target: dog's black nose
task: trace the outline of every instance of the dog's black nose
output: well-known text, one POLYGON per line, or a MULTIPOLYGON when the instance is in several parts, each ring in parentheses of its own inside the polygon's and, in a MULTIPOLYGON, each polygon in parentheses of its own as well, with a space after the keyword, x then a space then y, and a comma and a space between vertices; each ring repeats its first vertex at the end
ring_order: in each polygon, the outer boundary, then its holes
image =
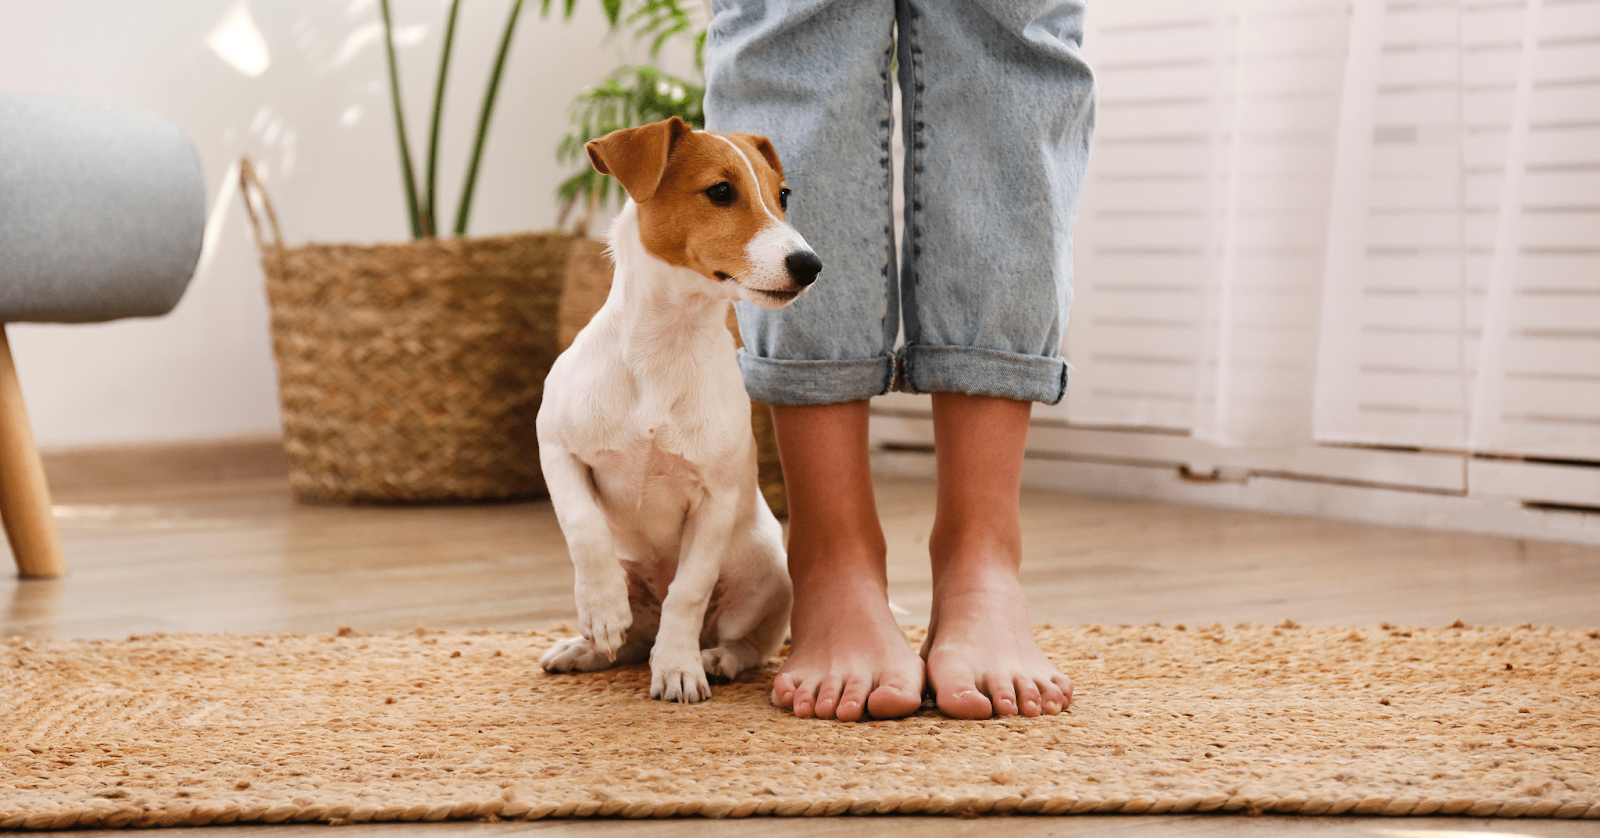
POLYGON ((808 286, 814 282, 822 267, 820 259, 813 253, 809 251, 798 251, 790 254, 785 258, 785 263, 790 275, 797 284, 803 287, 808 286))

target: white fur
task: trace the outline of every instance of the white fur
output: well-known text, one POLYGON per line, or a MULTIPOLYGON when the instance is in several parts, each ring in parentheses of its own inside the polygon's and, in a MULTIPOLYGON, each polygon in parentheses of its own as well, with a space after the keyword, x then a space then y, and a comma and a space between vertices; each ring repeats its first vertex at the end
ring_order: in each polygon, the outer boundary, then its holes
MULTIPOLYGON (((797 230, 773 214, 765 199, 754 165, 747 154, 729 139, 718 134, 706 132, 727 145, 742 159, 757 191, 756 202, 766 214, 768 221, 746 247, 746 255, 752 267, 739 277, 742 286, 758 291, 773 290, 778 291, 791 290, 793 285, 784 260, 792 253, 812 250, 797 230)), ((743 297, 759 305, 771 307, 760 295, 743 297)))
POLYGON ((748 401, 725 320, 729 298, 744 295, 738 282, 717 283, 651 256, 640 243, 636 206, 630 201, 612 226, 609 243, 617 270, 606 304, 555 363, 546 381, 537 425, 543 471, 572 557, 581 636, 563 641, 544 655, 540 663, 549 671, 594 670, 619 662, 650 660, 652 697, 688 703, 710 698, 707 674, 730 678, 776 653, 786 631, 792 594, 786 570, 781 529, 759 491, 748 401))
MULTIPOLYGON (((810 250, 809 246, 794 228, 779 220, 762 228, 751 240, 744 250, 751 267, 738 278, 742 287, 759 292, 769 290, 782 291, 793 289, 793 284, 785 260, 791 253, 810 250)), ((761 295, 745 295, 740 297, 771 308, 761 295)))

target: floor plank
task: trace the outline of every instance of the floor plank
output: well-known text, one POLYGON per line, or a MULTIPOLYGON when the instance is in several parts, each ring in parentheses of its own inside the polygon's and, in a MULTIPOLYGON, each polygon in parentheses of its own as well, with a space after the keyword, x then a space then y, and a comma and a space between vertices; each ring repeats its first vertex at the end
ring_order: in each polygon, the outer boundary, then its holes
MULTIPOLYGON (((55 581, 0 580, 0 636, 110 637, 153 632, 328 632, 342 625, 369 632, 415 628, 528 630, 574 619, 571 568, 548 502, 372 507, 319 507, 296 504, 289 496, 281 450, 270 440, 76 451, 46 458, 71 575, 55 581)), ((1035 622, 1167 623, 1266 622, 1372 625, 1522 624, 1600 626, 1600 548, 1036 491, 1024 495, 1025 577, 1035 622)), ((1593 835, 1594 824, 1543 821, 1185 816, 1006 817, 1004 831, 1019 836, 1386 836, 1390 838, 1593 835)), ((866 819, 398 825, 347 827, 340 834, 607 836, 680 835, 704 838, 749 834, 968 836, 992 832, 998 821, 895 817, 866 819)), ((880 480, 880 506, 890 546, 890 594, 912 622, 926 622, 929 604, 926 538, 932 519, 932 486, 916 482, 880 480)), ((315 827, 213 827, 205 834, 304 837, 315 827)))

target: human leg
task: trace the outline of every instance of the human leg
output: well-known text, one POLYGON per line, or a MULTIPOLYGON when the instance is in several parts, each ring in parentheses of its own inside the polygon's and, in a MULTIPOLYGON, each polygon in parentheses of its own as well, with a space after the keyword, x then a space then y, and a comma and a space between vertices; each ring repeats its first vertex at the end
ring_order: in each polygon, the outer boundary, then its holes
POLYGON ((888 0, 717 0, 708 34, 706 112, 708 129, 761 134, 774 142, 791 192, 787 218, 816 250, 824 265, 816 284, 786 309, 773 312, 743 303, 736 305, 744 344, 739 357, 751 398, 773 405, 815 405, 848 402, 888 392, 894 371, 893 347, 899 322, 891 201, 891 63, 895 6, 888 0))
POLYGON ((795 595, 791 621, 791 652, 774 682, 773 703, 800 716, 854 721, 863 717, 890 718, 908 715, 921 707, 924 664, 905 641, 887 604, 886 543, 877 517, 867 445, 868 401, 817 406, 774 406, 774 422, 790 503, 789 567, 795 595))
POLYGON ((1056 403, 1064 393, 1068 368, 1058 354, 1071 298, 1071 241, 1093 125, 1093 76, 1079 53, 1084 5, 1080 0, 900 0, 899 67, 906 160, 906 233, 902 248, 901 307, 905 325, 901 389, 916 392, 968 392, 1018 400, 1056 403))
POLYGON ((952 393, 933 394, 938 486, 936 517, 929 543, 934 582, 932 619, 922 653, 927 662, 927 677, 941 711, 958 718, 987 718, 993 715, 1036 715, 1057 713, 1071 702, 1072 683, 1038 650, 1021 587, 1020 476, 1031 408, 1030 402, 952 393))
POLYGON ((853 0, 717 0, 708 39, 706 112, 709 129, 763 134, 773 141, 793 193, 788 218, 806 237, 824 262, 823 274, 805 295, 781 312, 739 306, 746 386, 753 398, 771 404, 790 505, 788 562, 795 593, 791 620, 792 650, 774 683, 773 703, 800 716, 848 720, 905 716, 920 707, 924 666, 900 632, 887 603, 884 537, 877 519, 867 449, 867 398, 888 391, 894 374, 893 345, 899 322, 890 197, 890 66, 894 4, 853 0))
POLYGON ((948 715, 964 718, 1057 713, 1070 702, 1072 683, 1037 649, 1020 583, 1020 477, 1032 400, 1053 403, 1063 397, 1067 369, 1058 352, 1071 297, 1071 239, 1093 120, 1093 78, 1078 52, 1084 7, 1081 0, 902 0, 899 19, 901 88, 905 95, 907 213, 901 282, 907 346, 902 349, 902 389, 933 393, 939 505, 929 547, 935 586, 930 631, 922 651, 937 704, 948 715))

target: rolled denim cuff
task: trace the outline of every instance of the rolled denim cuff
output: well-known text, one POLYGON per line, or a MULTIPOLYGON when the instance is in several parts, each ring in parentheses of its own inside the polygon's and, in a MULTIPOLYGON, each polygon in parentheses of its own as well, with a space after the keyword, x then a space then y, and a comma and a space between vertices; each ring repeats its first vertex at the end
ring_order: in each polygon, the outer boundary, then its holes
POLYGON ((874 358, 842 360, 779 360, 760 357, 741 347, 738 358, 748 394, 753 400, 774 405, 822 405, 862 400, 887 393, 893 378, 895 359, 890 354, 874 358))
POLYGON ((898 389, 915 393, 952 392, 1055 404, 1063 398, 1068 378, 1068 365, 1060 356, 1048 357, 972 347, 911 345, 899 350, 903 367, 898 389))

